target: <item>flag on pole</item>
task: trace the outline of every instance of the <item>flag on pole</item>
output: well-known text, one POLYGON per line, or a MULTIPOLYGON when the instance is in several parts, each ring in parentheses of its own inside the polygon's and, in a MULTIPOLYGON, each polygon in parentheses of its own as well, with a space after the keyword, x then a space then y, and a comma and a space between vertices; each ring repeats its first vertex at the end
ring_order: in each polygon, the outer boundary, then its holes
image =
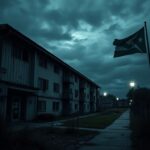
POLYGON ((146 41, 145 36, 144 27, 143 27, 135 33, 126 38, 120 40, 116 39, 114 40, 113 45, 117 46, 116 47, 114 54, 114 57, 118 57, 126 55, 128 55, 136 53, 144 53, 148 52, 146 50, 146 41))

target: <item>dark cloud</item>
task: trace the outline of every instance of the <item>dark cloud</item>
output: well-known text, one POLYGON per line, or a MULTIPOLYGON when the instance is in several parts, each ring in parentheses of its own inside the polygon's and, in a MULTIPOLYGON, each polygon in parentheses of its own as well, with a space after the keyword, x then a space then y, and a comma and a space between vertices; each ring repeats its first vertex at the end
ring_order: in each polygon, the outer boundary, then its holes
POLYGON ((28 0, 24 1, 20 0, 6 0, 4 1, 0 1, 0 23, 8 23, 29 37, 72 66, 96 82, 102 87, 102 91, 107 91, 118 96, 124 97, 129 89, 128 84, 130 80, 134 80, 141 86, 149 86, 150 80, 149 76, 150 72, 146 55, 137 54, 129 56, 117 58, 113 59, 113 54, 114 48, 112 43, 115 38, 121 39, 135 32, 143 26, 143 21, 148 20, 148 29, 150 28, 149 15, 150 5, 150 1, 146 0, 128 0, 124 1, 116 0, 109 1, 103 0, 55 0, 56 1, 48 0, 28 0))

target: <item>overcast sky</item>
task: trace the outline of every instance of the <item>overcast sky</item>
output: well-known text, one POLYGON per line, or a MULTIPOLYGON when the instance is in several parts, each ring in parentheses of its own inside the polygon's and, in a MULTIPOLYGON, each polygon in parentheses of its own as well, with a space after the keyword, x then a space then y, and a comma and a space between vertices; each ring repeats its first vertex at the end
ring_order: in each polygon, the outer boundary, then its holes
POLYGON ((121 39, 135 32, 142 27, 145 20, 147 21, 149 28, 150 26, 150 0, 110 0, 112 1, 104 0, 0 0, 0 23, 6 23, 12 26, 30 38, 67 63, 98 84, 102 87, 102 92, 106 91, 119 97, 125 97, 129 87, 128 85, 130 80, 134 80, 140 87, 149 87, 150 83, 150 68, 148 64, 147 54, 135 54, 117 58, 113 58, 114 48, 112 44, 115 38, 121 39))

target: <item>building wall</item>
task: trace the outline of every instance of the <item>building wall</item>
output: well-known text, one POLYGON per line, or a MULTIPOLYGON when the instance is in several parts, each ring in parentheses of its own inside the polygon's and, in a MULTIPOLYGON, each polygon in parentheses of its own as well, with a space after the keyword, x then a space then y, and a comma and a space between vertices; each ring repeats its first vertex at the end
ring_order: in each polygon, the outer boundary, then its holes
POLYGON ((38 94, 39 98, 38 99, 39 101, 43 100, 46 101, 47 106, 46 107, 46 111, 43 113, 49 113, 60 114, 62 110, 62 68, 61 66, 57 66, 59 67, 59 73, 55 73, 54 70, 54 65, 58 65, 51 61, 48 57, 44 56, 43 56, 46 60, 47 58, 47 67, 45 68, 39 65, 40 58, 40 54, 38 53, 36 53, 35 58, 35 74, 34 83, 35 87, 41 88, 39 86, 39 78, 46 79, 48 82, 48 86, 47 90, 44 91, 40 89, 37 94, 38 94), (59 111, 53 111, 52 106, 55 101, 59 102, 60 107, 59 111), (54 83, 58 83, 59 85, 59 92, 54 92, 54 83))
POLYGON ((3 42, 2 51, 2 62, 1 67, 4 67, 6 69, 6 73, 1 76, 2 80, 8 81, 20 84, 29 85, 31 85, 31 74, 30 76, 31 70, 31 60, 32 58, 30 56, 33 56, 29 54, 29 57, 30 57, 28 62, 26 62, 20 59, 15 58, 13 54, 13 50, 16 48, 16 49, 21 50, 18 47, 14 47, 12 41, 11 41, 8 39, 3 42))
POLYGON ((71 79, 72 83, 71 86, 73 97, 72 101, 70 102, 71 106, 71 111, 72 109, 71 113, 75 113, 79 111, 79 77, 75 74, 72 73, 71 79))
MULTIPOLYGON (((71 70, 67 69, 61 64, 55 61, 48 56, 28 44, 21 41, 21 39, 18 43, 18 39, 13 40, 8 38, 4 40, 2 48, 2 54, 1 67, 6 68, 6 73, 0 73, 0 76, 2 80, 17 84, 29 86, 36 88, 39 88, 37 92, 27 98, 27 106, 26 113, 27 115, 25 119, 30 120, 38 114, 48 113, 58 115, 62 114, 64 109, 64 94, 65 90, 64 81, 64 72, 68 71, 70 80, 69 87, 67 93, 71 92, 72 96, 68 97, 67 101, 65 105, 68 105, 67 109, 70 114, 79 112, 82 108, 83 113, 88 113, 92 110, 96 111, 96 93, 97 87, 93 84, 76 73, 71 70), (24 60, 14 56, 14 50, 18 50, 22 52, 25 49, 28 53, 28 61, 24 61, 24 60), (46 90, 41 89, 39 79, 43 79, 48 82, 46 90), (38 110, 37 104, 43 101, 45 102, 46 106, 44 111, 38 110), (47 62, 46 68, 39 65, 41 59, 41 55, 47 62), (59 92, 54 92, 54 85, 55 83, 59 85, 59 92), (93 104, 91 104, 91 88, 93 89, 92 91, 95 98, 92 97, 93 104), (59 73, 57 73, 53 70, 56 65, 59 69, 59 73), (55 108, 54 105, 59 103, 59 107, 55 108), (80 107, 82 100, 83 105, 80 107)), ((0 99, 0 108, 5 107, 6 103, 3 97, 3 101, 0 99)), ((3 114, 5 110, 1 108, 1 114, 3 114)), ((4 91, 4 85, 1 90, 4 91)), ((6 89, 10 88, 8 86, 6 89)))
POLYGON ((5 85, 1 83, 0 84, 0 117, 5 118, 6 116, 6 112, 7 98, 7 89, 5 85))
POLYGON ((86 81, 84 86, 85 88, 84 92, 85 92, 84 108, 84 112, 86 113, 90 112, 90 84, 87 82, 86 81))

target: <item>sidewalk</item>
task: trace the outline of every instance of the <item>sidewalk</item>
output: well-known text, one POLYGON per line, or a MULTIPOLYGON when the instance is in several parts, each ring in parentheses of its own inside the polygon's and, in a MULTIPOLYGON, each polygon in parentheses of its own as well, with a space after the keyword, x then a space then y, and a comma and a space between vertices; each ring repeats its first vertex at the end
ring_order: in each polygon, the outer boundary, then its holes
POLYGON ((79 150, 131 150, 130 132, 131 132, 129 128, 129 110, 125 112, 124 112, 113 124, 109 126, 105 129, 101 131, 99 135, 98 135, 90 141, 81 147, 79 150))

